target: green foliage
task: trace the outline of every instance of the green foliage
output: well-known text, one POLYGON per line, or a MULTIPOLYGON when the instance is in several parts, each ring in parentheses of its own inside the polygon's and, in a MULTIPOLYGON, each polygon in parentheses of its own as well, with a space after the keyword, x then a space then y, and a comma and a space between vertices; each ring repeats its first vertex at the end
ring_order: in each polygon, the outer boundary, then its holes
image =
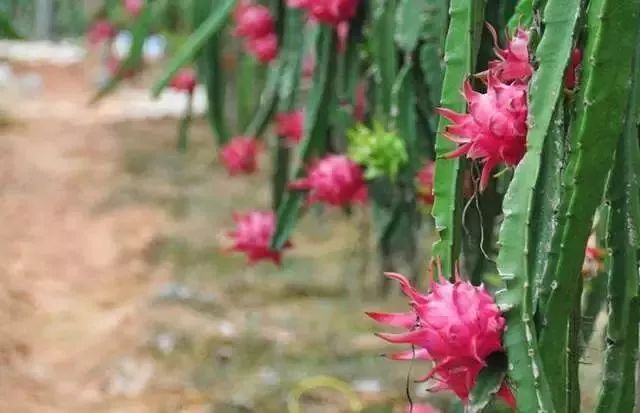
MULTIPOLYGON (((576 23, 581 1, 549 0, 544 13, 546 24, 544 32, 535 54, 539 64, 538 68, 531 81, 529 101, 529 130, 527 140, 527 153, 516 169, 511 183, 505 196, 503 207, 504 217, 500 232, 498 264, 499 271, 508 290, 497 297, 500 305, 506 309, 507 327, 504 338, 510 363, 513 367, 508 374, 518 390, 516 394, 518 405, 527 407, 528 411, 555 411, 550 397, 553 392, 564 395, 566 385, 558 383, 557 377, 566 378, 566 365, 561 362, 549 367, 553 374, 545 374, 548 364, 543 365, 538 347, 536 329, 533 318, 532 297, 533 274, 528 272, 529 228, 535 189, 540 169, 541 154, 547 134, 550 129, 554 111, 562 90, 563 72, 569 58, 572 46, 573 28, 576 23)), ((562 354, 566 356, 563 346, 562 354)))
POLYGON ((385 176, 395 179, 401 166, 407 162, 408 158, 406 149, 404 143, 397 134, 391 131, 387 131, 382 124, 375 121, 372 130, 361 124, 348 131, 347 135, 349 140, 348 155, 353 161, 364 166, 366 179, 373 179, 378 177, 385 176))
MULTIPOLYGON (((441 259, 444 274, 453 274, 454 263, 458 256, 460 248, 462 200, 460 182, 462 161, 458 159, 450 160, 444 159, 445 155, 456 148, 456 144, 446 139, 441 135, 449 121, 441 117, 438 127, 438 138, 435 145, 436 155, 436 176, 434 184, 435 202, 432 211, 435 222, 435 226, 440 239, 433 247, 433 255, 441 259)), ((449 9, 450 20, 449 29, 446 40, 445 52, 447 65, 442 86, 441 106, 460 112, 465 111, 466 105, 460 91, 465 80, 473 71, 475 59, 473 52, 475 48, 474 41, 470 35, 476 25, 476 19, 481 20, 481 16, 475 14, 479 0, 452 0, 449 9)))
POLYGON ((607 242, 611 255, 608 279, 608 303, 609 313, 606 337, 607 343, 603 376, 603 384, 596 411, 600 413, 615 411, 624 412, 632 412, 634 405, 634 397, 629 395, 635 391, 635 368, 638 346, 638 273, 640 221, 640 175, 638 169, 640 165, 640 149, 638 141, 638 127, 635 112, 640 96, 640 43, 636 42, 640 37, 636 36, 634 67, 632 77, 631 93, 626 105, 626 117, 622 134, 618 142, 615 161, 608 184, 607 196, 610 206, 608 225, 609 229, 607 242))
MULTIPOLYGON (((575 156, 570 158, 567 171, 570 175, 569 199, 567 209, 560 212, 566 214, 555 280, 556 288, 552 289, 545 310, 545 326, 541 336, 541 354, 546 366, 563 366, 566 362, 567 327, 571 307, 576 301, 576 293, 585 246, 591 229, 594 213, 602 201, 606 179, 616 147, 616 143, 623 131, 624 111, 619 110, 627 105, 630 91, 629 82, 632 58, 634 54, 636 34, 631 28, 636 27, 640 4, 637 0, 626 0, 621 2, 605 0, 590 2, 588 21, 588 36, 584 60, 594 64, 583 67, 583 82, 584 93, 577 103, 576 119, 572 131, 576 136, 571 140, 576 143, 575 156)), ((556 408, 562 411, 566 403, 563 391, 557 388, 565 383, 566 378, 561 368, 558 374, 549 375, 556 408)))

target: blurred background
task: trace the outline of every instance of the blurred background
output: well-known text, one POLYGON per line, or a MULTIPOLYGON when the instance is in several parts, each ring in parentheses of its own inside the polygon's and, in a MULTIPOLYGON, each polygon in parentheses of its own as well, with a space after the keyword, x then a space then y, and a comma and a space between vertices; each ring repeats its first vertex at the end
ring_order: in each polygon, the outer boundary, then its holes
MULTIPOLYGON (((423 402, 443 411, 458 410, 446 396, 427 393, 427 385, 412 381, 428 371, 424 364, 391 362, 379 356, 390 349, 372 334, 379 328, 363 315, 366 310, 403 311, 407 302, 394 290, 380 294, 381 272, 375 255, 366 208, 345 216, 340 210, 313 210, 302 219, 281 269, 267 262, 249 267, 242 256, 229 254, 226 236, 233 212, 269 204, 269 160, 262 159, 260 173, 232 181, 219 163, 204 114, 207 102, 201 87, 195 89, 189 147, 183 154, 175 150, 176 132, 186 104, 185 95, 168 90, 153 100, 149 90, 167 58, 186 37, 189 25, 177 17, 189 1, 167 1, 161 30, 147 38, 145 69, 95 104, 89 103, 108 78, 108 55, 125 53, 131 40, 127 33, 119 33, 109 50, 91 45, 85 34, 105 3, 101 0, 0 0, 0 11, 8 18, 0 22, 0 159, 0 412, 123 412, 225 412, 409 412, 408 390, 416 406, 413 413, 431 412, 423 402)), ((419 264, 420 285, 426 285, 426 256, 420 252, 419 264)), ((422 249, 433 240, 425 228, 422 249)), ((237 63, 231 55, 226 63, 232 72, 237 63)))

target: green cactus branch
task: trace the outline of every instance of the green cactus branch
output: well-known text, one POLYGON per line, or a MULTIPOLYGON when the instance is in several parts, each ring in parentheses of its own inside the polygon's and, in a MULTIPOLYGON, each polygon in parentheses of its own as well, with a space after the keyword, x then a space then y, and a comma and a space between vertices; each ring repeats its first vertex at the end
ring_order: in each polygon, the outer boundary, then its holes
MULTIPOLYGON (((585 247, 591 228, 594 214, 602 199, 606 179, 616 147, 616 143, 622 133, 624 112, 619 109, 627 106, 629 95, 628 83, 636 37, 635 32, 640 4, 639 0, 595 0, 590 3, 588 22, 589 29, 585 58, 590 63, 583 72, 584 99, 578 101, 577 116, 574 129, 576 148, 575 165, 567 167, 569 172, 574 171, 568 193, 570 198, 565 215, 566 220, 563 232, 556 275, 545 311, 545 323, 540 340, 541 354, 545 366, 553 366, 560 369, 548 378, 552 390, 556 409, 563 412, 566 405, 564 388, 567 373, 557 366, 566 366, 567 331, 570 309, 575 299, 577 285, 584 256, 585 247)), ((546 10, 553 4, 550 0, 546 10)))
MULTIPOLYGON (((330 111, 330 104, 334 90, 335 81, 337 36, 334 29, 327 27, 322 27, 317 37, 317 61, 315 69, 313 86, 309 94, 305 112, 305 119, 303 139, 298 148, 300 155, 294 171, 295 176, 299 177, 304 174, 307 161, 313 156, 318 155, 326 140, 329 125, 330 111)), ((272 248, 279 250, 284 246, 295 226, 304 197, 302 192, 288 192, 278 211, 278 216, 276 230, 271 243, 272 248)))
MULTIPOLYGON (((280 52, 281 66, 281 74, 279 84, 277 108, 279 112, 289 112, 296 109, 299 82, 304 50, 303 44, 304 36, 300 36, 304 31, 304 23, 301 11, 296 9, 288 8, 283 10, 284 18, 283 48, 280 52)), ((273 149, 273 153, 272 200, 272 206, 276 210, 280 207, 286 188, 289 176, 290 149, 286 141, 279 136, 273 149)))
MULTIPOLYGON (((527 153, 516 169, 503 203, 504 219, 500 233, 500 252, 498 258, 498 269, 507 287, 507 291, 497 297, 499 304, 506 309, 507 327, 504 337, 510 363, 509 376, 517 388, 516 397, 522 412, 555 411, 551 398, 551 387, 545 379, 544 370, 538 351, 536 332, 533 321, 532 294, 531 288, 533 279, 528 270, 529 230, 534 199, 534 192, 540 169, 541 155, 548 132, 552 129, 553 114, 562 90, 563 72, 571 51, 573 32, 580 8, 580 1, 550 0, 544 12, 545 30, 535 54, 539 66, 531 81, 529 101, 529 129, 527 141, 527 153)), ((555 391, 564 394, 564 381, 555 391)), ((553 374, 546 378, 551 382, 553 374)), ((556 364, 553 371, 559 368, 556 364)))
POLYGON ((637 168, 640 163, 640 148, 638 142, 638 129, 635 109, 639 98, 638 94, 640 87, 640 42, 636 48, 632 90, 627 106, 624 131, 618 143, 615 162, 609 182, 607 197, 610 207, 608 245, 611 255, 611 263, 609 271, 608 291, 609 315, 606 337, 607 346, 603 376, 603 384, 596 411, 597 413, 612 412, 632 412, 634 404, 633 397, 622 397, 627 386, 634 390, 635 376, 635 369, 628 366, 635 366, 638 338, 637 324, 638 274, 637 268, 640 227, 640 177, 637 168))
POLYGON ((538 300, 544 301, 551 282, 550 275, 545 278, 545 274, 552 274, 548 267, 555 261, 552 257, 557 257, 558 253, 555 249, 553 243, 554 234, 558 227, 558 220, 562 180, 560 171, 564 170, 565 147, 564 100, 559 98, 551 123, 548 136, 544 142, 541 168, 534 196, 534 205, 531 218, 530 252, 529 257, 528 270, 534 283, 532 294, 532 309, 536 310, 535 306, 538 300))
POLYGON ((396 0, 372 0, 371 4, 372 24, 371 47, 373 58, 374 70, 374 77, 377 88, 376 98, 378 102, 376 116, 384 121, 385 127, 391 120, 391 103, 392 90, 398 71, 398 62, 394 39, 394 34, 396 19, 395 13, 396 5, 396 0))
MULTIPOLYGON (((435 226, 440 238, 433 246, 433 255, 441 259, 444 274, 453 274, 454 263, 460 251, 461 222, 461 198, 460 194, 461 168, 462 161, 458 159, 450 160, 444 159, 443 156, 455 149, 457 145, 444 138, 442 134, 449 121, 441 117, 439 124, 435 147, 437 160, 434 187, 435 202, 432 211, 435 222, 435 226)), ((478 0, 452 0, 450 4, 450 21, 445 48, 445 55, 446 69, 443 81, 440 105, 461 112, 466 111, 466 104, 460 92, 463 82, 473 72, 475 57, 472 53, 475 48, 474 40, 470 35, 476 26, 475 20, 482 16, 474 16, 478 0)))
MULTIPOLYGON (((204 41, 197 57, 198 76, 205 84, 208 103, 207 116, 211 128, 219 145, 223 145, 230 137, 226 121, 225 102, 225 82, 222 64, 221 28, 217 28, 213 34, 207 37, 205 22, 210 22, 212 27, 218 27, 216 18, 222 19, 230 14, 236 1, 230 0, 214 4, 207 0, 194 0, 193 5, 193 11, 194 27, 199 27, 202 32, 204 41)), ((195 32, 194 37, 199 33, 195 32)))
MULTIPOLYGON (((595 276, 585 281, 582 296, 581 310, 582 316, 581 329, 582 353, 583 355, 590 342, 594 332, 596 319, 600 313, 606 299, 607 291, 607 276, 606 269, 609 268, 609 259, 608 254, 604 258, 603 269, 598 271, 595 276)), ((600 208, 598 212, 598 220, 595 229, 596 243, 599 248, 603 248, 607 245, 606 238, 608 231, 608 220, 610 208, 605 202, 600 208)))

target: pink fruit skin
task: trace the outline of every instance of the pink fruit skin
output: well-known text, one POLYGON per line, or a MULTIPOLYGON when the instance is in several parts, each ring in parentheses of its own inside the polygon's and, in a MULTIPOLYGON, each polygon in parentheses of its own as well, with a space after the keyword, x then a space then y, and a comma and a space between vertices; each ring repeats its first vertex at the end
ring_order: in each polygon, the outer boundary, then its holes
MULTIPOLYGON (((527 82, 533 73, 533 67, 530 62, 528 47, 529 39, 529 33, 521 28, 518 28, 515 35, 510 41, 505 49, 501 49, 496 46, 494 49, 498 59, 489 63, 489 69, 490 73, 503 82, 510 82, 514 81, 527 82)), ((494 29, 490 26, 489 27, 495 40, 493 41, 497 43, 497 36, 494 29)))
POLYGON ((346 156, 342 155, 330 155, 312 164, 307 177, 299 179, 290 183, 290 188, 296 190, 309 190, 307 203, 324 203, 333 206, 347 206, 353 203, 365 203, 367 198, 367 189, 361 168, 346 156))
POLYGON ((248 0, 240 2, 236 8, 234 13, 235 27, 234 31, 237 36, 245 38, 245 49, 263 63, 269 63, 277 57, 279 45, 278 38, 275 32, 275 26, 273 17, 270 11, 267 7, 255 4, 248 0))
POLYGON ((242 174, 253 174, 257 169, 257 164, 258 142, 252 137, 238 136, 231 139, 221 150, 219 156, 221 161, 225 168, 231 176, 242 174))
POLYGON ((116 36, 117 32, 116 28, 109 22, 105 20, 98 20, 92 25, 90 29, 87 33, 87 38, 90 45, 96 45, 108 41, 112 39, 116 36))
POLYGON ((123 0, 123 4, 125 9, 130 15, 135 17, 139 15, 144 5, 144 0, 123 0))
MULTIPOLYGON (((431 389, 435 391, 445 390, 453 392, 464 402, 468 401, 469 394, 481 369, 485 366, 487 357, 495 352, 502 351, 501 337, 505 326, 505 321, 493 298, 482 286, 478 287, 460 279, 457 275, 454 283, 450 282, 440 275, 437 282, 431 277, 430 290, 429 294, 422 294, 412 287, 407 279, 400 274, 386 273, 387 276, 398 281, 401 289, 409 299, 412 310, 406 313, 386 313, 368 312, 369 317, 380 323, 406 329, 408 332, 396 334, 379 333, 378 336, 391 343, 411 344, 415 349, 394 354, 390 358, 398 360, 409 360, 413 358, 434 361, 433 369, 420 380, 436 379, 437 383, 431 389)), ((510 389, 505 382, 498 395, 511 405, 515 403, 510 389)))
POLYGON ((569 90, 573 90, 577 85, 579 81, 579 67, 582 61, 582 52, 580 48, 575 48, 572 52, 570 63, 567 69, 565 77, 565 88, 569 90))
POLYGON ((275 118, 276 124, 276 134, 281 137, 286 139, 292 144, 298 144, 302 138, 304 126, 304 114, 302 110, 296 110, 296 111, 280 113, 276 114, 275 118))
POLYGON ((268 63, 274 60, 278 54, 278 39, 276 35, 272 33, 262 37, 248 40, 246 44, 247 50, 253 54, 261 63, 268 63))
POLYGON ((265 36, 274 32, 274 22, 270 11, 267 7, 260 5, 255 5, 243 4, 241 3, 236 10, 235 19, 235 34, 240 37, 257 38, 265 36))
POLYGON ((197 82, 196 79, 196 74, 194 70, 190 68, 183 68, 174 76, 169 85, 175 90, 181 92, 193 93, 197 82))
POLYGON ((432 205, 434 201, 433 189, 433 185, 435 166, 435 162, 429 160, 418 173, 416 177, 418 189, 418 198, 420 202, 426 205, 432 205))
MULTIPOLYGON (((228 233, 228 235, 233 241, 232 251, 240 252, 246 254, 249 264, 253 264, 262 260, 271 261, 277 265, 281 265, 282 251, 271 250, 270 245, 271 239, 274 233, 276 224, 276 217, 273 211, 253 211, 244 214, 234 213, 233 218, 236 226, 235 230, 228 233)), ((288 241, 284 248, 288 248, 292 245, 288 241)))
POLYGON ((502 162, 511 167, 517 165, 523 157, 526 150, 527 121, 527 86, 518 83, 506 84, 490 75, 487 86, 487 92, 483 94, 473 90, 469 82, 465 82, 463 94, 468 105, 468 114, 462 114, 443 108, 438 109, 438 113, 452 122, 445 130, 444 136, 456 143, 461 144, 456 150, 447 155, 450 159, 465 154, 468 158, 480 160, 484 163, 480 181, 480 190, 484 190, 488 184, 493 168, 502 162))
POLYGON ((336 27, 341 23, 347 22, 355 16, 360 0, 288 0, 288 7, 301 8, 305 10, 310 18, 316 21, 336 27))

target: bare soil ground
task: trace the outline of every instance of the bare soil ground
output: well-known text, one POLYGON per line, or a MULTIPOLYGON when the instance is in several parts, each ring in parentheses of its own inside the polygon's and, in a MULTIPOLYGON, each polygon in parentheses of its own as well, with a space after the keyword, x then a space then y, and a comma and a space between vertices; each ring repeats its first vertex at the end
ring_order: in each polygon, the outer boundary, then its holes
MULTIPOLYGON (((306 377, 328 374, 361 389, 359 397, 370 404, 403 393, 405 367, 396 365, 389 374, 389 364, 376 356, 384 350, 371 335, 372 325, 361 315, 366 306, 357 292, 362 281, 355 276, 359 266, 355 226, 335 213, 307 218, 295 240, 296 248, 281 270, 268 265, 247 268, 242 258, 224 253, 220 240, 233 211, 268 206, 267 175, 230 181, 217 165, 209 133, 203 122, 196 123, 188 155, 174 153, 175 120, 124 121, 128 104, 118 93, 95 108, 85 105, 92 91, 90 70, 81 66, 28 68, 42 74, 45 87, 39 95, 25 98, 4 93, 0 106, 8 123, 0 129, 0 391, 0 412, 283 412, 288 394, 306 377)), ((340 394, 330 391, 313 391, 314 396, 305 400, 307 411, 338 412, 348 406, 340 394)))

